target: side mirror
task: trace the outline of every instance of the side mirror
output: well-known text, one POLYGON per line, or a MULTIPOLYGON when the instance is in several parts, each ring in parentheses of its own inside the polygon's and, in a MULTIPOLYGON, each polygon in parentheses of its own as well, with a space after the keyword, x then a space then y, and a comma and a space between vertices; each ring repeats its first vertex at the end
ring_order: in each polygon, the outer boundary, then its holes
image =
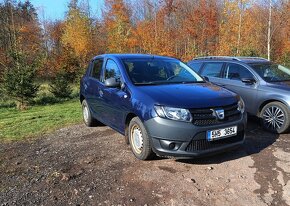
POLYGON ((207 76, 203 76, 203 79, 208 82, 209 82, 209 78, 207 76))
POLYGON ((256 80, 253 78, 245 78, 241 79, 242 82, 246 84, 252 84, 256 83, 256 80))
POLYGON ((105 82, 104 82, 106 87, 117 88, 115 87, 120 87, 120 80, 119 82, 116 78, 112 77, 110 78, 105 80, 105 82))

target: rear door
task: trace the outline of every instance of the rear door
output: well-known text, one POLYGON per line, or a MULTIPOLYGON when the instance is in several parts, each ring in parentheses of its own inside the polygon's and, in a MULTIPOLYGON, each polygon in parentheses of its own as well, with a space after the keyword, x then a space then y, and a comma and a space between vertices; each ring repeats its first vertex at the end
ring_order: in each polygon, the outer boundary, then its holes
POLYGON ((215 84, 223 86, 222 77, 221 79, 222 74, 223 66, 224 68, 224 63, 222 62, 206 62, 203 66, 201 70, 200 75, 204 77, 208 77, 210 82, 214 83, 215 84))
POLYGON ((100 95, 100 88, 102 85, 101 80, 100 82, 101 73, 103 66, 104 60, 103 58, 99 58, 92 61, 90 67, 91 65, 91 68, 89 72, 89 77, 87 83, 88 85, 86 86, 87 90, 87 96, 86 98, 94 118, 98 119, 98 120, 102 121, 103 116, 101 110, 102 112, 102 99, 100 95))
POLYGON ((244 78, 251 79, 256 79, 252 73, 245 67, 242 65, 235 63, 227 63, 224 70, 223 71, 223 75, 222 73, 224 87, 238 94, 242 97, 245 102, 247 111, 254 114, 254 107, 250 105, 256 105, 257 89, 258 84, 257 83, 249 84, 242 82, 243 77, 244 78))

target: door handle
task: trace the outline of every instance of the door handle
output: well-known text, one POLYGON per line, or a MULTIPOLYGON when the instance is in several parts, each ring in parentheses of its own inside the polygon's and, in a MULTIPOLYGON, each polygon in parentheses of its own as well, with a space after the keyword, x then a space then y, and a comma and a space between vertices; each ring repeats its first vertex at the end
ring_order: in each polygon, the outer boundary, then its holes
POLYGON ((102 97, 104 93, 103 92, 100 88, 99 90, 99 95, 102 97))
POLYGON ((88 86, 85 82, 84 85, 84 89, 87 90, 88 86))

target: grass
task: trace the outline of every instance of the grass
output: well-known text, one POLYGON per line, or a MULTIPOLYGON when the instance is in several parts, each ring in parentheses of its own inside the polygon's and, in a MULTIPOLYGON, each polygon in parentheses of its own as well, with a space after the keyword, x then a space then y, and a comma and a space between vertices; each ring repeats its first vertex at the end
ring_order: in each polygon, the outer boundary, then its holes
POLYGON ((33 137, 56 130, 57 129, 69 125, 82 122, 81 108, 79 101, 75 99, 75 100, 68 101, 51 105, 43 106, 34 106, 24 111, 20 111, 14 108, 0 108, 0 140, 20 140, 29 137, 33 137))

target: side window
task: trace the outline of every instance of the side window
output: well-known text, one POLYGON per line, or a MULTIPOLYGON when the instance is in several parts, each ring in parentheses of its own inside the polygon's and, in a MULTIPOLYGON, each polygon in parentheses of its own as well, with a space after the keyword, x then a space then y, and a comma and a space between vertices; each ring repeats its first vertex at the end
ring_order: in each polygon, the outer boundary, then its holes
POLYGON ((206 63, 201 73, 202 76, 215 77, 219 77, 220 75, 220 73, 222 69, 223 63, 206 63))
POLYGON ((253 78, 253 76, 251 72, 248 69, 241 65, 232 63, 229 63, 224 71, 224 78, 229 79, 236 80, 240 80, 244 78, 253 78))
POLYGON ((95 61, 94 59, 93 66, 91 73, 91 76, 94 78, 99 80, 100 78, 100 76, 102 68, 103 63, 103 59, 96 59, 95 61))
POLYGON ((122 76, 121 75, 120 71, 117 65, 114 61, 109 59, 107 62, 105 70, 105 80, 113 77, 117 79, 118 79, 122 76))
POLYGON ((188 65, 190 67, 196 72, 199 73, 199 69, 200 70, 203 63, 199 62, 189 62, 188 65))

